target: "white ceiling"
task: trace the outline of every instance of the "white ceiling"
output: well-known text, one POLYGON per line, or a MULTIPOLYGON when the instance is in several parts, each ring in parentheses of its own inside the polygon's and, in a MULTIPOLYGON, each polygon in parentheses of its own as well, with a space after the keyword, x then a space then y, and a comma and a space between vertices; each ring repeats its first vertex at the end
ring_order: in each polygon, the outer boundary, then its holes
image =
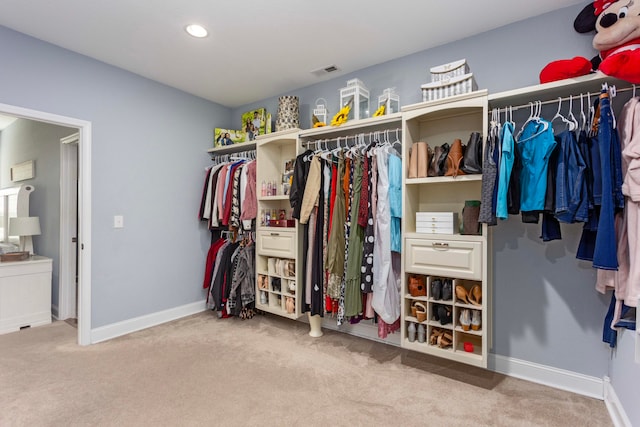
POLYGON ((129 0, 92 1, 82 0, 2 0, 0 24, 5 26, 229 107, 236 107, 303 87, 347 73, 574 4, 587 3, 583 0, 548 0, 526 1, 500 0, 459 0, 454 2, 429 0, 398 0, 394 1, 336 0, 313 1, 305 0, 165 0, 161 1, 129 0), (209 29, 209 37, 195 40, 184 32, 184 26, 196 22, 209 29), (318 77, 310 71, 336 64, 341 71, 318 77))

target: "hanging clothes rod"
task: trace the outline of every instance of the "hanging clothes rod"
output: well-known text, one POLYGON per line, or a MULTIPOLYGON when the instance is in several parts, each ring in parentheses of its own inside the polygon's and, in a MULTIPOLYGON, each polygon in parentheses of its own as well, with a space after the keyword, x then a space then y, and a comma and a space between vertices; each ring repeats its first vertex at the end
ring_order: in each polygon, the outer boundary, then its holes
POLYGON ((402 132, 402 128, 396 128, 394 129, 388 129, 380 131, 374 131, 366 133, 361 133, 357 134, 323 139, 312 140, 301 142, 305 147, 309 147, 310 145, 327 144, 338 144, 336 143, 344 142, 346 146, 349 146, 349 142, 354 143, 358 142, 359 139, 364 137, 368 138, 369 144, 374 138, 387 139, 396 136, 399 140, 402 132))
MULTIPOLYGON (((587 91, 580 94, 574 95, 542 101, 532 101, 526 104, 511 106, 490 108, 490 110, 496 109, 500 110, 504 110, 505 108, 510 109, 514 111, 525 108, 530 108, 532 103, 538 103, 538 105, 542 105, 557 104, 558 102, 562 102, 572 100, 575 102, 580 99, 581 94, 583 98, 590 94, 592 96, 599 96, 600 91, 595 92, 591 92, 587 91)), ((637 85, 632 85, 632 86, 619 89, 617 87, 615 90, 615 94, 623 92, 631 91, 640 90, 640 87, 634 87, 637 85)), ((615 87, 615 85, 612 85, 608 88, 615 87)), ((491 114, 491 111, 488 112, 491 114)))
POLYGON ((256 150, 250 150, 246 151, 231 153, 219 154, 215 154, 211 156, 212 161, 217 162, 223 162, 233 160, 238 160, 243 159, 252 160, 256 158, 256 150))

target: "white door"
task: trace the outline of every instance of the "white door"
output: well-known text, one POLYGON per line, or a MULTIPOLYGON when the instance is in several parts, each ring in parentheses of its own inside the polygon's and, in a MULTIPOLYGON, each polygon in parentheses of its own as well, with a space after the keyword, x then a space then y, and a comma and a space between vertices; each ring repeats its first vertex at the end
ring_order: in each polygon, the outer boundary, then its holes
POLYGON ((58 315, 60 320, 77 318, 78 273, 77 268, 78 248, 77 241, 78 219, 78 147, 79 135, 76 133, 68 137, 61 139, 61 163, 60 168, 61 186, 60 240, 60 253, 58 315))

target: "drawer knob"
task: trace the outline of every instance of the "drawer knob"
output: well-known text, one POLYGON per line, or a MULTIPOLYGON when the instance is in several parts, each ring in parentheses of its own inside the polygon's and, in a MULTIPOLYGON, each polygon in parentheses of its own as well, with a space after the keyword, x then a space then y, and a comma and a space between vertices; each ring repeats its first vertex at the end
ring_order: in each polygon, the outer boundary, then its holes
POLYGON ((278 236, 281 234, 279 233, 271 232, 270 235, 273 236, 278 236))
POLYGON ((448 243, 435 242, 431 245, 435 248, 438 249, 446 249, 450 246, 449 245, 448 243))

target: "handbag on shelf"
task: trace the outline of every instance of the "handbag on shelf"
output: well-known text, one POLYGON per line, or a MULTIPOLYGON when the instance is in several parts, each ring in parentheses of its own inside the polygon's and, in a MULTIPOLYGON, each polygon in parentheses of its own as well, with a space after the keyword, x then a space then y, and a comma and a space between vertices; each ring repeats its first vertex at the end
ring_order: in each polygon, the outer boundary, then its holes
POLYGON ((483 151, 482 142, 482 135, 478 132, 471 132, 468 143, 467 143, 463 158, 462 167, 462 171, 466 174, 482 174, 482 155, 483 151))

